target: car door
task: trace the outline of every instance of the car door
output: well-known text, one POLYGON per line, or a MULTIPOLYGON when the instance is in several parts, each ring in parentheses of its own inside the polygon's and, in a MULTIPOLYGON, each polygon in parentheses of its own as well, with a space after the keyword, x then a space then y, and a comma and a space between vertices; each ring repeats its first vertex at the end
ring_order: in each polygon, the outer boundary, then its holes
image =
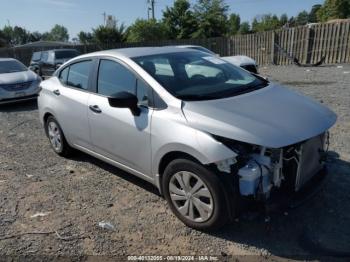
POLYGON ((98 72, 96 76, 96 93, 91 95, 88 103, 90 108, 88 115, 90 127, 91 139, 95 152, 100 154, 118 163, 121 167, 125 166, 144 175, 151 173, 151 144, 150 125, 153 109, 148 106, 150 90, 148 86, 142 79, 138 78, 132 70, 122 63, 116 60, 100 59, 98 67, 98 72), (134 116, 129 108, 117 108, 109 106, 108 96, 123 91, 132 93, 138 96, 141 112, 139 116, 134 116))
POLYGON ((88 119, 88 99, 90 95, 90 90, 91 84, 90 77, 94 61, 92 60, 82 60, 64 67, 59 73, 58 78, 60 82, 52 91, 55 98, 52 100, 55 116, 60 124, 63 131, 68 141, 72 144, 89 149, 91 148, 88 119))

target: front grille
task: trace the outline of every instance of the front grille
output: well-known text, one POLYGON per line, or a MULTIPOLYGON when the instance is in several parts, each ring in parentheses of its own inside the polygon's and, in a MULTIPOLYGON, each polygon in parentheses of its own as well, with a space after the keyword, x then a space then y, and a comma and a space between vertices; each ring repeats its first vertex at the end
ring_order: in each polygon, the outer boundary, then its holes
POLYGON ((315 175, 323 168, 323 164, 322 160, 324 147, 325 133, 320 135, 312 138, 302 143, 296 144, 283 149, 283 159, 284 157, 283 166, 283 173, 285 177, 286 183, 289 188, 294 191, 298 191, 315 175))
POLYGON ((27 89, 32 85, 32 81, 27 81, 29 82, 25 82, 13 84, 2 84, 1 83, 0 88, 2 88, 8 91, 19 91, 27 89))

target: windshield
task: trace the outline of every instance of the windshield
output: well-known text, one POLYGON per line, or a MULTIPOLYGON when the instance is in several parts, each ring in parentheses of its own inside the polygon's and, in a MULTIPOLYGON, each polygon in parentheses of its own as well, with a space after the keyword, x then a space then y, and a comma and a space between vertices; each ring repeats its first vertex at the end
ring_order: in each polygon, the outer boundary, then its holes
POLYGON ((39 61, 41 58, 41 52, 34 52, 32 56, 32 61, 39 61))
POLYGON ((79 53, 75 50, 64 50, 62 51, 55 51, 55 58, 57 59, 61 59, 72 58, 79 55, 79 53))
POLYGON ((11 60, 7 61, 0 61, 0 74, 8 73, 12 73, 26 71, 28 70, 23 64, 18 61, 14 60, 11 60))
POLYGON ((166 89, 173 95, 178 98, 184 100, 205 100, 216 99, 233 96, 245 93, 267 86, 267 81, 262 78, 257 77, 221 59, 198 51, 192 52, 181 52, 161 54, 132 58, 137 63, 154 78, 166 89))

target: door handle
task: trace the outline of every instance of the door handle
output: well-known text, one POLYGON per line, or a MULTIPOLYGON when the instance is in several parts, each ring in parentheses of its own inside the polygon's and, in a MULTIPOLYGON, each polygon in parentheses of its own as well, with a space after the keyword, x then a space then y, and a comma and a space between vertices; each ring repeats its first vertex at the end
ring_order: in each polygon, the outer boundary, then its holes
POLYGON ((102 111, 99 107, 98 105, 92 105, 94 106, 90 105, 89 108, 90 110, 96 113, 102 113, 102 111))
POLYGON ((60 94, 60 91, 57 89, 52 92, 57 96, 61 95, 60 94))

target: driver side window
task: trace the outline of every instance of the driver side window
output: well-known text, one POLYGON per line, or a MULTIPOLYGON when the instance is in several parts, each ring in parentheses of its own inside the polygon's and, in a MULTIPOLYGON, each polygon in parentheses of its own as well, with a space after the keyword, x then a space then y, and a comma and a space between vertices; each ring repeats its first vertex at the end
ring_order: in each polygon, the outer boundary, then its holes
POLYGON ((121 64, 114 61, 104 59, 100 61, 98 76, 97 85, 97 93, 107 97, 120 92, 128 92, 133 94, 137 96, 139 103, 144 105, 148 105, 149 101, 149 92, 150 88, 144 81, 136 77, 134 73, 127 68, 121 64))
POLYGON ((116 93, 121 92, 128 92, 136 95, 136 78, 133 73, 126 68, 122 65, 116 62, 109 60, 101 60, 100 62, 98 75, 97 88, 97 93, 108 97, 116 93))

